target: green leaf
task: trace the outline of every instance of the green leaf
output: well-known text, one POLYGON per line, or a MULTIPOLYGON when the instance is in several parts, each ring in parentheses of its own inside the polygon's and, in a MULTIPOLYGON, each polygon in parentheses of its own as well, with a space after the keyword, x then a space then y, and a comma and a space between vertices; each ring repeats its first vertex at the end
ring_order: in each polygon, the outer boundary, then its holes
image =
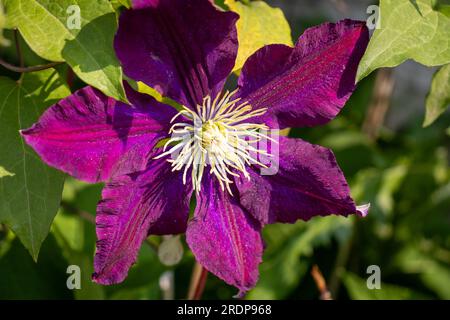
POLYGON ((67 241, 66 236, 68 232, 74 235, 74 231, 78 231, 81 235, 77 234, 77 238, 81 238, 79 242, 82 246, 86 235, 86 224, 89 222, 82 221, 78 216, 64 216, 60 212, 55 219, 55 221, 52 227, 52 232, 63 250, 64 256, 67 260, 69 264, 79 266, 81 270, 80 289, 75 290, 74 295, 76 299, 81 299, 86 300, 93 299, 97 300, 105 298, 103 287, 93 282, 91 276, 94 271, 92 257, 94 252, 89 252, 89 253, 78 250, 72 248, 72 244, 67 241))
POLYGON ((93 260, 96 242, 95 229, 95 217, 96 205, 100 201, 102 185, 98 184, 92 185, 68 177, 65 182, 64 186, 63 197, 64 202, 61 209, 56 216, 52 226, 52 232, 63 250, 64 256, 70 264, 79 266, 82 271, 80 280, 81 288, 74 291, 75 298, 84 300, 91 299, 105 299, 105 287, 101 285, 94 283, 91 278, 93 271, 93 260), (88 219, 89 215, 93 217, 88 219))
POLYGON ((293 46, 290 27, 282 11, 278 8, 271 7, 263 1, 247 1, 244 3, 233 0, 225 0, 225 4, 233 11, 239 14, 240 18, 237 23, 237 28, 239 44, 239 48, 234 71, 240 70, 247 59, 256 51, 262 47, 269 44, 284 44, 293 46))
POLYGON ((380 0, 380 7, 381 27, 374 32, 366 52, 359 66, 357 78, 360 81, 376 69, 383 67, 394 67, 409 59, 413 59, 417 62, 427 66, 435 66, 450 63, 450 18, 439 11, 434 10, 435 0, 380 0))
POLYGON ((430 125, 441 115, 445 112, 447 108, 450 104, 450 64, 439 69, 434 76, 432 82, 431 89, 426 101, 426 114, 424 124, 425 127, 430 125))
POLYGON ((116 9, 116 10, 122 7, 124 7, 128 9, 131 8, 131 0, 112 0, 110 1, 114 9, 116 9))
POLYGON ((0 178, 6 177, 10 176, 11 177, 15 175, 15 174, 8 171, 4 168, 5 167, 0 166, 0 178))
POLYGON ((396 258, 396 263, 405 274, 419 274, 422 281, 426 286, 432 290, 442 299, 446 300, 450 299, 450 288, 447 283, 450 283, 450 271, 446 265, 437 261, 437 260, 430 256, 422 253, 412 246, 410 246, 401 251, 396 258))
POLYGON ((150 87, 144 83, 139 81, 135 83, 135 89, 139 92, 144 93, 153 97, 158 101, 160 102, 171 106, 179 111, 183 109, 181 105, 175 101, 167 97, 162 96, 158 91, 150 87))
POLYGON ((351 298, 355 300, 401 300, 422 299, 426 298, 425 296, 412 290, 408 288, 395 285, 381 283, 381 289, 370 289, 367 287, 366 280, 361 278, 354 274, 350 273, 346 273, 343 280, 351 298))
POLYGON ((106 0, 62 0, 57 2, 50 0, 7 0, 6 5, 9 22, 18 28, 27 43, 39 56, 52 61, 66 61, 83 81, 97 88, 107 95, 119 100, 127 102, 122 82, 122 70, 113 50, 113 40, 117 25, 116 16, 110 2, 106 0), (78 12, 80 20, 79 29, 76 23, 78 12))
POLYGON ((248 299, 283 299, 292 291, 306 272, 308 268, 308 264, 304 261, 306 257, 311 256, 316 248, 329 242, 332 237, 349 230, 351 220, 342 217, 332 216, 315 218, 307 223, 298 223, 292 226, 280 225, 271 225, 266 227, 265 234, 265 238, 268 244, 260 269, 260 278, 255 288, 248 293, 248 299), (287 228, 291 229, 290 233, 287 228))
POLYGON ((4 14, 3 4, 0 1, 0 46, 5 46, 9 45, 9 41, 3 37, 3 29, 5 28, 6 24, 6 18, 4 14))
POLYGON ((17 238, 14 240, 5 255, 0 258, 0 295, 0 299, 73 299, 73 293, 67 289, 66 284, 67 276, 66 271, 68 266, 67 262, 61 254, 61 251, 53 237, 49 236, 43 245, 41 254, 38 264, 34 263, 24 247, 20 243, 17 238))
POLYGON ((17 83, 7 78, 0 77, 0 137, 0 166, 10 173, 0 179, 0 221, 9 225, 29 251, 34 259, 37 260, 40 247, 48 233, 52 221, 58 209, 65 175, 45 165, 34 152, 31 148, 26 145, 20 135, 18 130, 30 127, 38 118, 45 108, 55 103, 62 98, 66 97, 70 92, 55 70, 49 69, 44 71, 24 75, 21 83, 17 83))
POLYGON ((404 181, 409 169, 407 164, 400 164, 390 168, 385 169, 382 174, 380 187, 376 196, 376 200, 378 207, 382 210, 385 215, 392 215, 395 207, 395 194, 399 189, 404 181))
POLYGON ((448 17, 450 17, 450 5, 448 4, 438 4, 438 6, 437 7, 439 11, 448 17))
POLYGON ((157 255, 149 246, 144 243, 141 248, 135 265, 130 270, 127 279, 123 282, 114 286, 107 287, 106 289, 108 298, 113 299, 160 299, 160 290, 158 284, 159 278, 164 271, 164 267, 159 260, 157 255))

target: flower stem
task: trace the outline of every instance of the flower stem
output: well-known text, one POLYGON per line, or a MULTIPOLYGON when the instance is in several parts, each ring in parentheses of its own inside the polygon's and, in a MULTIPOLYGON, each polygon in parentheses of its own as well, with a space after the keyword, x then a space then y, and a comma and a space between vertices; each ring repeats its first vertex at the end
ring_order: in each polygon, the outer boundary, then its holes
POLYGON ((74 88, 73 87, 74 82, 75 78, 75 75, 72 68, 69 66, 68 66, 66 78, 66 82, 70 89, 74 88))
POLYGON ((51 68, 63 63, 64 62, 54 62, 44 65, 40 65, 28 67, 18 67, 11 64, 7 62, 0 58, 0 65, 11 71, 19 73, 26 73, 39 71, 51 68))
POLYGON ((328 283, 329 285, 328 287, 332 296, 337 298, 342 279, 344 274, 353 249, 354 244, 356 241, 356 235, 357 221, 353 219, 351 223, 351 232, 348 239, 340 245, 337 255, 335 264, 328 283))
POLYGON ((377 140, 381 129, 385 121, 386 116, 390 106, 395 83, 395 80, 392 69, 385 68, 377 71, 377 74, 373 91, 373 96, 367 111, 366 118, 363 124, 362 130, 372 141, 377 140))
POLYGON ((325 280, 322 273, 317 265, 314 265, 311 271, 311 274, 313 278, 320 293, 320 299, 323 300, 332 300, 332 297, 330 291, 329 291, 325 280))
POLYGON ((191 279, 189 290, 187 298, 189 300, 200 300, 202 296, 205 286, 207 278, 208 272, 203 266, 197 262, 196 263, 193 269, 191 279))
POLYGON ((23 68, 24 66, 24 59, 21 48, 19 40, 19 34, 17 29, 15 29, 14 32, 14 37, 16 49, 16 52, 19 59, 20 67, 23 68))
POLYGON ((19 33, 16 28, 14 31, 14 38, 17 56, 19 60, 19 66, 13 65, 0 58, 0 65, 9 70, 14 72, 21 73, 26 73, 40 71, 46 69, 48 69, 63 63, 64 62, 54 62, 44 65, 40 65, 28 67, 24 67, 24 59, 22 49, 21 49, 19 33))

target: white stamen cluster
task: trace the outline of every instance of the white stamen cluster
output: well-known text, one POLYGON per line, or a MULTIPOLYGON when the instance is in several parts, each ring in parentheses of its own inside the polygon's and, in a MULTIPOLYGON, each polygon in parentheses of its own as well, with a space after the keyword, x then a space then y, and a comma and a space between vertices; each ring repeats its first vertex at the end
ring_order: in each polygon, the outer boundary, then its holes
POLYGON ((192 167, 191 174, 193 187, 197 192, 201 190, 201 182, 206 166, 210 166, 209 172, 217 177, 222 189, 226 188, 231 195, 232 193, 230 186, 233 182, 231 176, 239 177, 236 171, 241 172, 247 179, 251 179, 246 167, 252 164, 256 164, 267 167, 257 159, 262 155, 270 157, 266 150, 260 150, 257 143, 264 139, 274 141, 261 131, 267 131, 268 127, 263 124, 246 123, 245 120, 264 114, 267 109, 258 109, 252 111, 252 107, 246 102, 240 103, 240 98, 232 99, 236 91, 231 93, 227 91, 221 99, 219 94, 213 101, 209 95, 203 101, 203 105, 197 105, 196 111, 185 107, 171 120, 172 124, 180 116, 184 116, 186 121, 175 123, 170 130, 171 138, 164 144, 164 152, 156 158, 172 155, 169 161, 172 165, 172 171, 178 171, 184 168, 183 181, 185 185, 188 171, 192 167), (169 150, 165 150, 170 146, 169 150))

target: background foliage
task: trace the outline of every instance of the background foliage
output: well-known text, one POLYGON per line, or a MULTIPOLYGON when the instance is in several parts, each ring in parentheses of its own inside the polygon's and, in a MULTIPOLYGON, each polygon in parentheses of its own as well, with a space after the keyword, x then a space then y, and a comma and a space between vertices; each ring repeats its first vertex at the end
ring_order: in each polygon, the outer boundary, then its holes
MULTIPOLYGON (((264 232, 267 247, 258 285, 248 294, 247 299, 317 299, 320 294, 309 272, 315 264, 321 269, 333 297, 337 299, 450 299, 450 171, 449 166, 450 114, 445 112, 449 104, 450 20, 448 1, 418 0, 381 0, 382 19, 381 29, 375 31, 368 50, 360 66, 359 87, 339 117, 328 125, 320 128, 291 130, 291 135, 332 148, 350 184, 354 198, 360 203, 372 203, 370 215, 366 219, 333 217, 314 219, 307 223, 268 226, 264 232), (367 290, 367 267, 371 265, 381 266, 382 290, 367 290), (393 67, 411 59, 427 66, 443 66, 429 69, 416 63, 403 64, 393 72, 379 67, 393 67)), ((96 285, 90 279, 95 242, 94 217, 102 186, 84 184, 46 167, 21 140, 17 130, 29 126, 51 104, 86 84, 93 85, 112 97, 126 101, 122 85, 123 75, 112 46, 118 12, 129 6, 129 1, 41 0, 1 0, 7 15, 0 9, 0 58, 12 64, 30 66, 56 62, 54 68, 22 75, 0 67, 0 234, 0 299, 138 299, 185 298, 194 262, 182 238, 184 253, 180 262, 171 268, 162 264, 158 247, 166 240, 151 236, 141 250, 138 261, 123 284, 107 287, 96 285), (77 4, 87 15, 82 18, 81 30, 66 29, 65 7, 77 4), (68 290, 66 268, 73 263, 82 269, 82 290, 68 290), (17 28, 23 59, 17 57, 13 28, 17 28), (163 280, 169 280, 169 289, 163 280)), ((242 15, 238 28, 241 46, 236 67, 237 72, 247 56, 266 43, 281 43, 291 45, 306 28, 327 21, 348 17, 367 19, 366 8, 376 1, 300 1, 225 1, 216 2, 225 9, 233 9, 242 15)), ((237 292, 210 274, 203 297, 227 299, 237 292)), ((153 90, 139 86, 143 91, 152 94, 153 90)))

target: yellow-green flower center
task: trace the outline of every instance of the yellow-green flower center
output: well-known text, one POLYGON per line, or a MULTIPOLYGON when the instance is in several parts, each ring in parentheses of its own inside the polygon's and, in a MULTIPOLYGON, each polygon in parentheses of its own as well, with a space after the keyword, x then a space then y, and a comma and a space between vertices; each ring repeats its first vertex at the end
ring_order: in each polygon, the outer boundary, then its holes
POLYGON ((250 177, 246 167, 255 163, 265 168, 266 166, 257 159, 262 155, 271 157, 266 150, 261 150, 257 147, 262 140, 273 140, 267 136, 267 125, 244 122, 247 120, 264 114, 267 109, 258 109, 252 111, 252 107, 246 102, 240 103, 240 98, 232 99, 235 92, 226 92, 220 100, 220 94, 213 100, 209 96, 205 98, 202 105, 198 105, 195 111, 185 107, 173 118, 172 122, 182 115, 186 120, 174 124, 168 133, 172 135, 164 146, 164 152, 156 158, 168 155, 172 156, 169 161, 172 165, 172 171, 183 170, 183 183, 186 183, 187 172, 191 168, 191 176, 193 187, 197 192, 201 189, 201 183, 205 168, 209 167, 209 173, 216 176, 223 190, 226 188, 231 195, 232 191, 229 185, 233 183, 231 176, 238 177, 240 171, 248 180, 250 177), (170 145, 172 146, 167 152, 166 148, 170 145))

